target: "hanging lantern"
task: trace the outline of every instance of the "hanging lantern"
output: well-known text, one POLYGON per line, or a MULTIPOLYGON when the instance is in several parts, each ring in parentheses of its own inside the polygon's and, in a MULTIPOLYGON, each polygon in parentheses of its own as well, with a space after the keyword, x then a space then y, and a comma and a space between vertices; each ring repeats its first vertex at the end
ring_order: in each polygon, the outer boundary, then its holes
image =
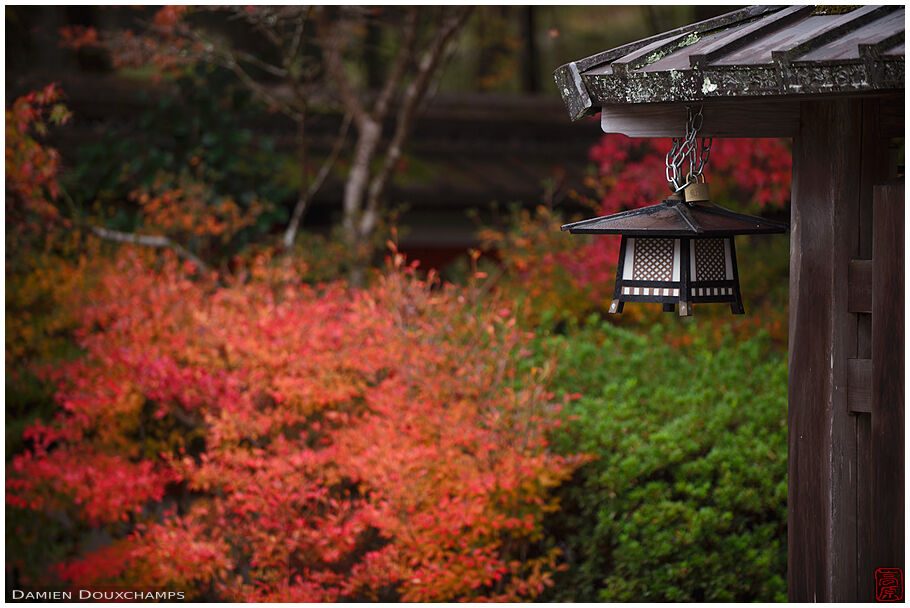
POLYGON ((665 311, 671 312, 678 302, 680 316, 692 315, 692 303, 729 302, 734 314, 744 314, 735 251, 734 236, 740 234, 765 234, 786 232, 785 224, 733 212, 708 201, 708 184, 692 184, 685 191, 685 198, 676 196, 657 204, 608 216, 585 220, 561 226, 573 234, 605 234, 622 235, 613 299, 609 309, 609 313, 622 313, 624 302, 649 302, 662 303, 665 311))
POLYGON ((625 302, 662 302, 664 310, 671 313, 678 302, 680 316, 691 316, 693 303, 729 303, 733 314, 744 314, 733 236, 741 234, 766 234, 787 232, 786 224, 734 212, 710 201, 708 184, 700 180, 710 152, 710 140, 703 140, 698 148, 693 143, 702 118, 700 109, 696 117, 689 113, 686 138, 674 139, 673 147, 667 157, 667 178, 676 193, 661 203, 612 215, 585 220, 561 226, 562 230, 575 234, 595 234, 622 235, 613 298, 609 308, 609 313, 621 313, 625 302), (680 166, 684 160, 689 160, 690 168, 685 182, 680 183, 680 166))

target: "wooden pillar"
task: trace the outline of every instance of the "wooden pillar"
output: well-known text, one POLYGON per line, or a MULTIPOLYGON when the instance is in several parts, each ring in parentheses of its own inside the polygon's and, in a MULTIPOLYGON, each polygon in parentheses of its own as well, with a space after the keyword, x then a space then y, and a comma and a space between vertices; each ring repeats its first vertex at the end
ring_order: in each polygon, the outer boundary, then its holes
POLYGON ((873 465, 871 519, 871 570, 903 568, 905 530, 904 511, 904 373, 904 189, 901 184, 874 187, 874 219, 872 297, 872 369, 871 460, 873 465))
POLYGON ((887 147, 879 122, 879 100, 850 100, 801 102, 800 125, 794 139, 791 232, 789 354, 789 423, 788 580, 790 601, 874 601, 874 567, 903 567, 903 483, 897 488, 894 480, 903 478, 903 449, 892 444, 903 437, 903 351, 885 336, 897 336, 897 316, 902 333, 903 290, 895 286, 896 269, 874 264, 873 248, 880 260, 885 250, 895 250, 902 270, 903 250, 894 244, 903 237, 901 218, 899 235, 884 232, 883 225, 897 227, 898 222, 873 217, 873 187, 887 177, 887 147), (873 277, 881 289, 892 294, 873 303, 873 277), (866 291, 851 290, 851 282, 869 281, 866 291), (887 387, 889 397, 878 398, 876 386, 887 387), (901 562, 882 566, 887 560, 901 562))
POLYGON ((861 101, 802 102, 798 134, 794 139, 791 232, 788 409, 788 585, 790 601, 837 601, 855 597, 856 566, 854 454, 850 453, 855 440, 846 402, 846 359, 856 352, 856 323, 851 326, 847 303, 847 278, 850 258, 857 256, 858 240, 861 101))

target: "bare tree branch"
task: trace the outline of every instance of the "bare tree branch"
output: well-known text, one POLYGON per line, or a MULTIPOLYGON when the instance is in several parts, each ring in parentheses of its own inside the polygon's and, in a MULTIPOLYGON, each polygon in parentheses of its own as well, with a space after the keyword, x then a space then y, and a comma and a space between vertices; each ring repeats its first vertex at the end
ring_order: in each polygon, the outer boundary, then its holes
MULTIPOLYGON (((302 120, 301 113, 285 101, 277 97, 265 86, 252 77, 242 66, 240 56, 245 60, 273 74, 275 70, 282 69, 257 59, 246 53, 239 52, 236 54, 229 49, 203 36, 197 31, 184 24, 180 29, 182 35, 202 45, 211 56, 214 62, 232 71, 249 90, 263 102, 273 106, 296 122, 302 120)), ((283 73, 282 77, 286 78, 289 74, 283 73)))
POLYGON ((91 229, 93 234, 103 239, 124 243, 139 245, 158 248, 167 248, 172 250, 181 257, 197 265, 200 270, 204 272, 210 272, 210 267, 194 254, 165 236, 143 235, 112 230, 97 226, 92 226, 91 229))
POLYGON ((336 84, 341 101, 352 116, 359 130, 363 130, 370 118, 353 89, 344 68, 341 53, 341 37, 335 28, 328 25, 325 10, 321 11, 317 31, 327 70, 336 84))
POLYGON ((385 85, 376 100, 372 114, 378 120, 382 120, 386 113, 388 106, 409 63, 413 60, 414 52, 414 45, 417 30, 419 10, 416 6, 412 6, 408 14, 407 22, 404 29, 404 38, 395 61, 385 85))
POLYGON ((261 69, 265 72, 280 78, 286 78, 290 75, 286 68, 276 66, 260 59, 254 55, 243 51, 237 51, 233 54, 235 58, 246 62, 261 69))
MULTIPOLYGON (((345 56, 358 16, 376 17, 375 11, 356 7, 258 7, 254 10, 233 9, 237 19, 245 20, 281 54, 274 62, 218 41, 206 40, 205 33, 190 26, 181 35, 202 43, 208 60, 225 66, 259 99, 276 108, 296 122, 300 172, 307 176, 307 113, 314 100, 328 91, 345 110, 345 119, 330 153, 311 182, 302 181, 298 197, 282 239, 286 251, 292 247, 306 211, 317 191, 323 186, 345 143, 351 122, 356 125, 356 137, 344 185, 343 201, 343 229, 346 243, 358 252, 351 276, 352 284, 359 284, 355 273, 367 263, 383 197, 397 165, 403 154, 403 147, 440 64, 447 58, 452 39, 470 15, 471 7, 454 7, 430 13, 416 6, 383 14, 398 36, 395 42, 395 55, 386 65, 385 78, 371 103, 346 69, 345 56), (291 91, 278 91, 253 76, 260 71, 280 79, 291 91), (321 48, 317 58, 304 52, 310 22, 315 26, 314 42, 321 48), (395 115, 393 130, 387 143, 382 139, 384 122, 395 115), (430 35, 423 43, 423 32, 430 35)), ((114 240, 184 250, 164 237, 148 237, 108 231, 114 240)))
POLYGON ((300 195, 293 211, 291 219, 283 238, 284 249, 289 250, 293 243, 305 210, 312 198, 321 187, 335 163, 344 144, 351 121, 351 115, 346 113, 341 128, 330 153, 321 166, 319 171, 314 179, 309 185, 306 191, 300 195))
POLYGON ((342 63, 340 34, 328 21, 327 10, 322 10, 317 21, 317 36, 321 46, 326 70, 333 81, 343 104, 357 126, 358 133, 352 156, 351 164, 345 184, 342 203, 343 207, 342 227, 347 245, 355 249, 362 245, 358 237, 357 226, 370 176, 370 166, 380 142, 382 126, 366 111, 352 88, 342 63))
POLYGON ((351 248, 363 246, 363 240, 358 230, 359 219, 362 214, 364 199, 370 179, 370 166, 380 142, 381 136, 381 125, 368 116, 359 127, 358 137, 355 145, 350 168, 345 186, 342 204, 344 213, 342 222, 342 226, 347 243, 351 248))
POLYGON ((274 95, 264 86, 259 83, 254 79, 236 62, 232 62, 225 66, 232 70, 235 74, 251 91, 255 95, 262 101, 275 107, 281 112, 296 122, 302 121, 303 117, 302 113, 283 100, 274 95))
POLYGON ((233 7, 235 15, 251 24, 257 30, 265 36, 276 47, 281 48, 282 42, 280 35, 266 25, 268 21, 277 22, 280 15, 271 7, 256 7, 254 11, 249 11, 244 7, 233 7))
POLYGON ((305 25, 311 16, 312 8, 309 6, 305 17, 300 18, 297 23, 292 40, 288 47, 288 51, 285 55, 286 62, 284 66, 286 69, 290 70, 290 63, 299 53, 302 47, 305 25))

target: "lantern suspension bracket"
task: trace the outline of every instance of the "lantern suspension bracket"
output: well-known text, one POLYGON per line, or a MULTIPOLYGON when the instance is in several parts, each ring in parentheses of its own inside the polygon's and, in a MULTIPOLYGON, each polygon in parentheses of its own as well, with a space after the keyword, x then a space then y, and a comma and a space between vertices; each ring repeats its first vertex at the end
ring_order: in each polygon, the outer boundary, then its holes
POLYGON ((685 136, 681 138, 673 138, 671 148, 666 157, 666 178, 672 192, 678 193, 691 184, 702 183, 706 182, 703 172, 711 152, 712 138, 698 138, 697 134, 703 124, 703 113, 701 104, 695 112, 692 106, 686 105, 687 116, 685 136), (688 164, 688 170, 683 172, 683 164, 688 164))

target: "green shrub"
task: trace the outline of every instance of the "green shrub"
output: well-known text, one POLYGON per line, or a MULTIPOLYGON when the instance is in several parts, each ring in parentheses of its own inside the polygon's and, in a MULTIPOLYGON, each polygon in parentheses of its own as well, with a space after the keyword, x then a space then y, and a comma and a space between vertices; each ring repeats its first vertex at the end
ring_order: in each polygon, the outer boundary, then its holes
POLYGON ((565 393, 583 394, 566 409, 571 421, 554 440, 560 451, 593 453, 598 459, 579 470, 561 494, 562 509, 551 516, 548 529, 553 543, 562 548, 569 567, 557 581, 549 599, 564 601, 786 601, 786 396, 787 376, 786 355, 775 350, 765 334, 737 343, 727 337, 718 349, 689 326, 690 346, 675 349, 668 346, 659 326, 646 335, 615 327, 594 316, 581 328, 570 326, 567 334, 541 337, 537 357, 543 358, 556 349, 562 352, 555 384, 565 393))

